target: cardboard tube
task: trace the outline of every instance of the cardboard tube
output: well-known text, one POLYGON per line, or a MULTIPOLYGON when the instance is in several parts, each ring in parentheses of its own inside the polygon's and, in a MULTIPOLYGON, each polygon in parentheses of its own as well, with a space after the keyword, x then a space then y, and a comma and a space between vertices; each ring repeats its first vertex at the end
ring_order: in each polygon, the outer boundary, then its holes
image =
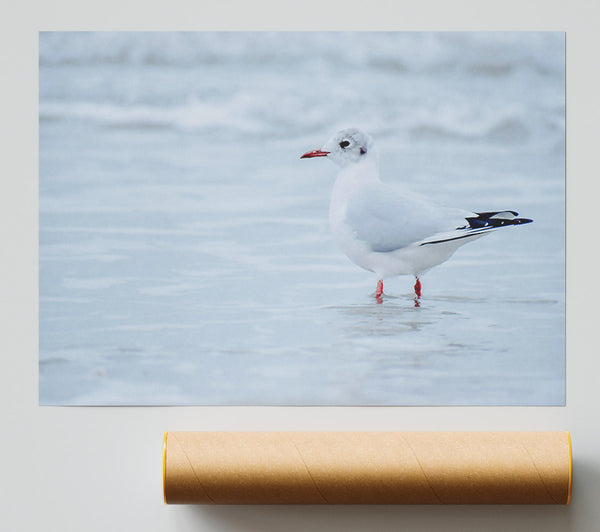
POLYGON ((572 469, 570 436, 568 432, 166 432, 164 438, 163 465, 164 503, 195 504, 568 504, 570 500, 572 469))

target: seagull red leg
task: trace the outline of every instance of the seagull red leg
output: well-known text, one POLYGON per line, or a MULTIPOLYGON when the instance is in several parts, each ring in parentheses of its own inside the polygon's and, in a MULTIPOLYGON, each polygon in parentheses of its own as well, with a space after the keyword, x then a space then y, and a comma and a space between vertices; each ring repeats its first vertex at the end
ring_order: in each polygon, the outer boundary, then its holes
POLYGON ((418 277, 416 277, 416 282, 414 286, 414 289, 417 300, 418 299, 421 297, 421 285, 420 281, 418 277))
POLYGON ((382 280, 378 280, 375 293, 375 298, 379 300, 381 300, 383 293, 383 282, 382 280))

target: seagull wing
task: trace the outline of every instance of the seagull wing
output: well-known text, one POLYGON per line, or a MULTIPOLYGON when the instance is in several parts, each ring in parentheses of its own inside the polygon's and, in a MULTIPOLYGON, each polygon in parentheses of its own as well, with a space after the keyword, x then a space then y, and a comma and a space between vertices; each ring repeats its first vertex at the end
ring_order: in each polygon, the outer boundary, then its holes
POLYGON ((391 252, 425 240, 435 235, 452 231, 467 224, 466 217, 470 215, 477 216, 474 213, 438 206, 427 201, 419 196, 399 193, 390 187, 383 185, 377 187, 370 187, 355 196, 348 202, 345 221, 354 232, 356 238, 367 243, 374 252, 391 252))

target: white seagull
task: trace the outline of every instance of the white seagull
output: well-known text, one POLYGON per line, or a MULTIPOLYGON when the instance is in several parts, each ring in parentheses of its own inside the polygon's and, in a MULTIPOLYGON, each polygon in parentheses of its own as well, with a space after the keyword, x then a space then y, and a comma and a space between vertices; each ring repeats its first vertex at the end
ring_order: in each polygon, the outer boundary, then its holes
POLYGON ((513 211, 483 212, 471 212, 436 205, 419 196, 400 192, 379 179, 378 158, 370 136, 355 127, 338 131, 321 149, 306 152, 301 158, 327 157, 339 166, 340 170, 332 191, 329 214, 331 230, 339 246, 354 263, 378 276, 375 298, 381 304, 383 293, 383 279, 398 275, 413 275, 416 280, 414 287, 416 304, 421 296, 421 286, 420 277, 431 268, 446 261, 459 247, 499 228, 530 223, 530 219, 518 218, 518 213, 513 211))

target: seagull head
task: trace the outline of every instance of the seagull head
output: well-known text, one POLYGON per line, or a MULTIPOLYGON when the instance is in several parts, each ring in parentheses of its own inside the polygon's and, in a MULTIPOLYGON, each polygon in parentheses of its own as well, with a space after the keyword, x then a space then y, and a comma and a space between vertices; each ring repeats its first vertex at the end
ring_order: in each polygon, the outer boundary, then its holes
POLYGON ((338 132, 320 149, 310 151, 301 156, 301 158, 327 157, 341 167, 346 167, 352 164, 360 162, 366 159, 371 152, 373 147, 373 142, 370 136, 356 128, 347 128, 338 132))

